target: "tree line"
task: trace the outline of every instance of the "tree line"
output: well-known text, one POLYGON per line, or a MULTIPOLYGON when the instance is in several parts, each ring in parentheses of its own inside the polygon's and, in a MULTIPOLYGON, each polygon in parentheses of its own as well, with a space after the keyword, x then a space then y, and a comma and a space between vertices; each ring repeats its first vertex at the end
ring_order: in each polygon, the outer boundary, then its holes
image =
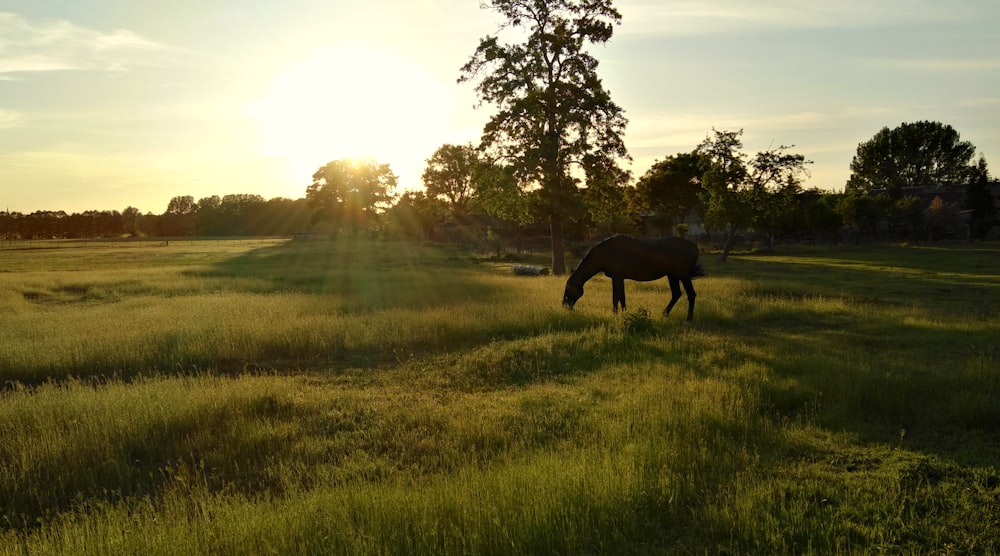
MULTIPOLYGON (((567 240, 578 240, 617 232, 667 234, 701 233, 719 239, 725 256, 739 238, 751 237, 770 244, 780 239, 838 241, 939 239, 944 237, 983 238, 998 224, 994 189, 1000 190, 1000 184, 991 181, 985 160, 972 161, 975 149, 944 123, 923 122, 880 131, 872 140, 860 144, 852 165, 851 179, 841 193, 801 187, 811 163, 787 145, 750 154, 743 151, 742 131, 712 130, 695 149, 658 159, 639 179, 623 184, 613 180, 595 180, 574 184, 574 196, 562 200, 561 214, 567 240), (900 183, 898 175, 910 176, 912 181, 900 183), (900 135, 893 141, 885 142, 886 134, 900 135), (701 231, 690 230, 688 224, 697 224, 701 231), (927 138, 949 136, 946 142, 927 138), (873 148, 887 143, 896 147, 873 148)), ((396 180, 389 166, 372 160, 337 160, 320 168, 306 194, 314 227, 328 233, 368 230, 434 239, 437 230, 458 226, 473 234, 514 234, 526 227, 538 231, 551 213, 551 200, 543 188, 518 178, 517 169, 490 157, 480 146, 444 144, 428 160, 422 177, 425 189, 392 196, 396 180)))
MULTIPOLYGON (((932 121, 886 128, 858 147, 850 178, 842 193, 802 188, 809 161, 786 145, 751 154, 743 152, 742 131, 712 130, 695 149, 658 159, 640 178, 625 183, 601 179, 573 183, 574 196, 562 200, 565 240, 579 240, 614 233, 688 234, 692 217, 704 232, 720 239, 725 255, 739 237, 750 236, 769 243, 779 239, 840 240, 909 240, 951 237, 985 238, 998 223, 994 191, 1000 188, 990 177, 984 158, 973 164, 974 146, 961 140, 952 127, 932 121)), ((196 200, 191 196, 175 196, 161 214, 143 213, 133 207, 68 214, 62 211, 39 211, 28 214, 0 212, 0 233, 7 239, 293 235, 308 229, 318 233, 376 233, 383 236, 446 240, 456 238, 442 231, 458 229, 462 239, 484 241, 523 234, 526 229, 550 231, 544 225, 550 216, 551 200, 543 189, 525 182, 511 165, 490 157, 480 146, 443 144, 431 155, 422 175, 424 190, 396 193, 397 179, 389 166, 370 159, 333 160, 317 170, 302 199, 265 198, 254 194, 213 195, 196 200)))
POLYGON ((304 199, 275 198, 268 200, 256 194, 234 194, 221 197, 214 195, 195 201, 192 196, 177 196, 172 198, 162 214, 144 213, 131 205, 123 210, 92 210, 69 214, 64 211, 38 211, 27 214, 12 212, 0 212, 0 236, 9 240, 18 240, 141 237, 173 237, 196 236, 209 237, 232 236, 278 236, 291 235, 309 227, 309 210, 304 199))

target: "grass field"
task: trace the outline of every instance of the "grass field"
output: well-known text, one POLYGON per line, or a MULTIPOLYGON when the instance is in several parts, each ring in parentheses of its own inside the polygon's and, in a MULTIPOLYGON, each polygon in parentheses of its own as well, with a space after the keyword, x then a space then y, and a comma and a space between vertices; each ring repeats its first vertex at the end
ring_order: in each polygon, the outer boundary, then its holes
POLYGON ((667 301, 666 283, 627 283, 630 311, 612 315, 610 280, 595 277, 573 313, 560 307, 563 278, 513 276, 509 265, 438 247, 347 240, 339 242, 221 241, 105 245, 45 243, 0 252, 0 554, 789 554, 874 553, 989 554, 1000 550, 1000 245, 821 247, 733 257, 724 265, 705 255, 694 324, 687 326, 681 309, 666 319, 658 315, 667 301))

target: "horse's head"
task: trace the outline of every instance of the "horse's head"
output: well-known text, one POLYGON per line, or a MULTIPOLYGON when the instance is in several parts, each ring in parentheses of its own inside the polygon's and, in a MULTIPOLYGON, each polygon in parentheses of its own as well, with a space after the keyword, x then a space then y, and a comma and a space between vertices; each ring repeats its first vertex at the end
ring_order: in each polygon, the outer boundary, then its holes
POLYGON ((571 279, 567 281, 564 293, 563 302, 563 306, 570 310, 572 310, 578 299, 583 295, 584 291, 583 286, 575 283, 571 279))

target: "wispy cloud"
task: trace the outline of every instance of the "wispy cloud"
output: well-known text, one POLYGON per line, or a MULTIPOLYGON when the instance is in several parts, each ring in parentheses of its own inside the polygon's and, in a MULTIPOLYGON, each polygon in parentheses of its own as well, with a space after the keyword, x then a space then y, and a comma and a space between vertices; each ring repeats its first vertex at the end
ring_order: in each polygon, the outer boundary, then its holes
POLYGON ((0 108, 0 129, 15 127, 21 118, 20 114, 16 112, 0 108))
POLYGON ((975 21, 996 16, 996 9, 991 3, 966 0, 945 3, 929 0, 850 0, 802 2, 798 0, 760 0, 752 3, 740 0, 624 0, 618 4, 630 32, 645 32, 673 35, 693 35, 744 32, 764 32, 785 28, 816 28, 863 27, 920 23, 934 23, 938 25, 952 21, 975 21))
POLYGON ((984 58, 971 57, 967 58, 915 58, 911 59, 901 58, 873 58, 866 61, 867 65, 880 69, 934 72, 961 71, 990 71, 1000 69, 1000 58, 984 58))
POLYGON ((959 105, 968 108, 983 108, 1000 107, 1000 97, 977 97, 968 99, 959 103, 959 105))
POLYGON ((679 147, 683 150, 691 150, 708 135, 712 129, 725 130, 734 130, 745 129, 750 133, 765 129, 768 133, 799 130, 821 130, 828 129, 834 121, 844 118, 846 113, 834 114, 815 111, 806 112, 770 114, 756 114, 662 113, 652 118, 648 118, 631 126, 629 132, 629 146, 634 148, 655 147, 679 147))
POLYGON ((160 65, 183 51, 177 48, 151 40, 127 29, 117 29, 108 32, 84 28, 64 20, 31 22, 14 13, 0 12, 0 74, 78 70, 118 70, 141 66, 160 65))

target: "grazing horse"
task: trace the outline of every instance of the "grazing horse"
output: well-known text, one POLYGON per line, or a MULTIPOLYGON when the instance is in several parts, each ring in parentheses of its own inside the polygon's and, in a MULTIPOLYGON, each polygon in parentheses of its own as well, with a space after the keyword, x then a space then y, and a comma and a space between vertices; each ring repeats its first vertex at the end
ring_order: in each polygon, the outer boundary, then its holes
POLYGON ((564 306, 571 309, 584 292, 583 284, 600 271, 611 278, 614 312, 626 309, 624 280, 651 281, 667 275, 673 297, 662 313, 667 316, 681 296, 680 283, 683 285, 689 304, 687 320, 692 322, 696 295, 692 283, 693 278, 705 275, 699 262, 699 248, 689 240, 677 237, 654 239, 638 239, 623 235, 616 235, 597 244, 587 253, 568 279, 566 283, 563 301, 564 306))

